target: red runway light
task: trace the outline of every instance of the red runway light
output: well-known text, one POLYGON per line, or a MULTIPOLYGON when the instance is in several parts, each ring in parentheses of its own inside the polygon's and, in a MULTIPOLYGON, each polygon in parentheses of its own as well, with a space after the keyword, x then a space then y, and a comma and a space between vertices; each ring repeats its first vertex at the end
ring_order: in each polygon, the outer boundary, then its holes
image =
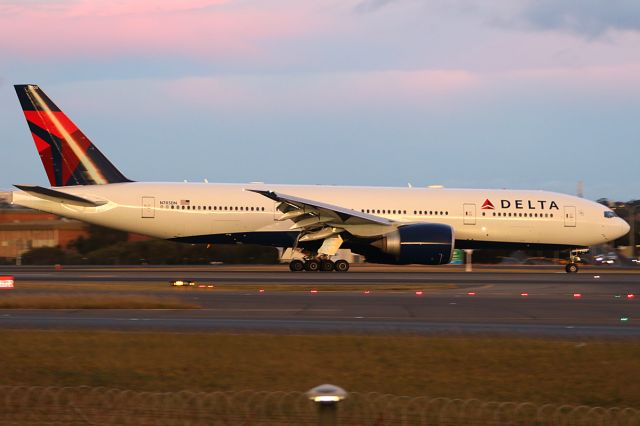
POLYGON ((529 295, 530 294, 526 292, 522 292, 520 295, 523 297, 528 297, 529 295))
POLYGON ((415 292, 416 296, 422 296, 424 294, 422 290, 419 290, 415 292))
POLYGON ((573 296, 575 298, 581 298, 582 296, 582 294, 580 293, 574 293, 573 296))
POLYGON ((313 294, 317 294, 318 292, 318 290, 317 289, 314 289, 310 290, 310 293, 313 294))
POLYGON ((260 290, 259 288, 259 293, 264 293, 265 291, 265 290, 261 288, 260 290))
POLYGON ((467 295, 470 296, 476 296, 476 292, 468 292, 467 295))
POLYGON ((370 294, 370 290, 365 290, 363 293, 366 295, 370 294))
POLYGON ((206 285, 198 285, 198 288, 206 288, 206 285))
POLYGON ((627 299, 633 299, 635 298, 635 294, 630 294, 632 293, 628 294, 627 295, 627 299))

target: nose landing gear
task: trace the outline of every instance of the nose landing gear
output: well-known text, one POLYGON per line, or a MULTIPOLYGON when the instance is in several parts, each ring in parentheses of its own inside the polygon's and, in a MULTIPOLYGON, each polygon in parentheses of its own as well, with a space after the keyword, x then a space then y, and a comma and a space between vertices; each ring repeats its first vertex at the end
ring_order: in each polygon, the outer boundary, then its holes
POLYGON ((568 273, 577 273, 579 269, 578 265, 575 263, 568 263, 565 267, 565 271, 568 273))
POLYGON ((569 256, 569 263, 565 267, 565 271, 568 273, 577 273, 579 270, 578 262, 582 261, 578 255, 582 253, 587 253, 590 251, 587 249, 578 249, 574 250, 571 250, 569 256))

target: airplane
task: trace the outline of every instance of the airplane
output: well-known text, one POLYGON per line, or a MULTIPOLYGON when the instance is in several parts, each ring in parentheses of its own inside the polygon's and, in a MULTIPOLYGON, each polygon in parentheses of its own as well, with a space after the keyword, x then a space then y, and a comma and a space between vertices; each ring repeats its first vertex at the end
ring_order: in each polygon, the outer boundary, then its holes
POLYGON ((450 263, 454 248, 467 249, 501 248, 556 249, 568 252, 569 260, 565 268, 568 273, 578 273, 578 255, 593 245, 610 242, 626 234, 631 227, 608 207, 578 197, 552 192, 533 190, 359 187, 345 186, 202 183, 169 183, 137 182, 126 178, 36 84, 14 85, 32 136, 48 177, 51 187, 21 184, 12 193, 12 203, 110 228, 186 243, 227 244, 255 244, 286 248, 291 252, 290 271, 346 272, 350 265, 344 260, 331 261, 341 247, 362 255, 371 263, 440 265, 450 263))

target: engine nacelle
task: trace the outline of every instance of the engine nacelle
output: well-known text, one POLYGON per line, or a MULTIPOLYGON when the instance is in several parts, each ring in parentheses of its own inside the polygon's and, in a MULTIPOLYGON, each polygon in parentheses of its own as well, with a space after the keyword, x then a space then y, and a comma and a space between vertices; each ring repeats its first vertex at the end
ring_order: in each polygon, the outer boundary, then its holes
POLYGON ((367 256, 367 260, 373 262, 404 264, 419 264, 436 265, 449 263, 453 254, 454 244, 454 232, 451 226, 443 224, 415 224, 402 226, 370 244, 379 250, 379 257, 372 253, 367 256))

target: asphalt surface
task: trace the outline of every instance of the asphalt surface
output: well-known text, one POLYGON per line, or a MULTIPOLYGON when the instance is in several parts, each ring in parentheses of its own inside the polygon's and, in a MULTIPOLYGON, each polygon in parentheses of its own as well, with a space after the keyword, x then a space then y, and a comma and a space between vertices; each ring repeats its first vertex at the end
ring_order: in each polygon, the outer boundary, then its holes
POLYGON ((283 267, 228 267, 217 266, 192 268, 152 267, 110 268, 65 268, 61 271, 35 267, 11 268, 0 271, 16 276, 16 290, 5 290, 6 294, 70 294, 101 293, 169 295, 197 303, 202 310, 0 310, 0 328, 63 329, 174 330, 181 331, 252 331, 309 333, 374 333, 503 334, 529 336, 547 336, 640 337, 640 270, 587 269, 576 275, 565 274, 559 267, 523 268, 476 268, 476 272, 466 273, 459 268, 387 267, 356 267, 348 273, 290 273, 283 267), (213 285, 213 288, 170 288, 167 282, 177 278, 192 279, 199 285, 213 285))

